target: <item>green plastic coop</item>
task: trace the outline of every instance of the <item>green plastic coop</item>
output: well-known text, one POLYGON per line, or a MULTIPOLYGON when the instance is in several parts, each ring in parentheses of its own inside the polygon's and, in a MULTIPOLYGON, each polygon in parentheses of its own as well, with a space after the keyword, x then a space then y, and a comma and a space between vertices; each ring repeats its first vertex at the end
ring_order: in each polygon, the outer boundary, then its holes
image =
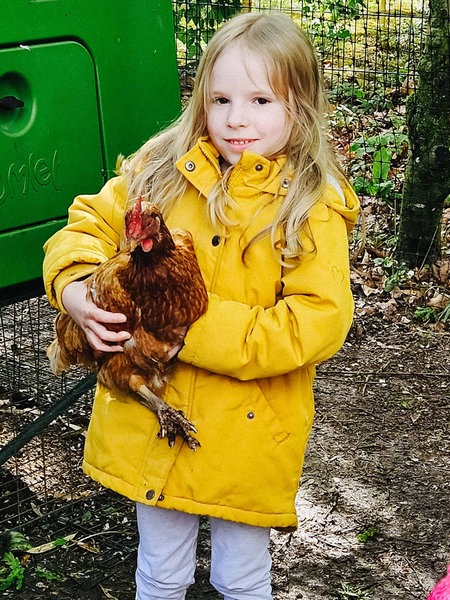
POLYGON ((127 155, 134 151, 151 135, 171 122, 181 112, 171 0, 0 0, 0 297, 20 295, 40 287, 43 243, 66 222, 68 207, 78 193, 95 193, 114 172, 118 153, 127 155))

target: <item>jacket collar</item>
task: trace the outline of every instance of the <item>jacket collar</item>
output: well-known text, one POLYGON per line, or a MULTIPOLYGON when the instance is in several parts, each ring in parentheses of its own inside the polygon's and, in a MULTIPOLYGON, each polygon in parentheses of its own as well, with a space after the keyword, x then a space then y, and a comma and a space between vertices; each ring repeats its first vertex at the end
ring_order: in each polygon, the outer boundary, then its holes
MULTIPOLYGON (((234 167, 229 180, 229 187, 244 185, 259 191, 277 195, 285 195, 289 184, 289 181, 280 181, 280 175, 286 161, 285 156, 270 160, 246 150, 239 161, 234 167)), ((222 177, 219 153, 206 136, 198 140, 197 144, 176 162, 176 166, 189 182, 198 189, 206 198, 222 177)))

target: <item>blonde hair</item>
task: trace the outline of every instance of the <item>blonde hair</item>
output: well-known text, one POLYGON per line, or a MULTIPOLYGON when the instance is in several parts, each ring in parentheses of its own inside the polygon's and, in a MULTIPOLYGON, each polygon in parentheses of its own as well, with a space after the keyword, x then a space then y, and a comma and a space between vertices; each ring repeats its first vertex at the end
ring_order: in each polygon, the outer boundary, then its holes
MULTIPOLYGON (((199 63, 191 99, 183 114, 167 129, 149 140, 124 165, 123 171, 127 176, 130 197, 150 196, 165 214, 182 197, 186 187, 186 179, 174 166, 175 162, 194 146, 200 137, 207 135, 207 108, 211 102, 210 85, 212 70, 222 51, 234 44, 257 55, 266 65, 270 84, 276 96, 283 100, 292 126, 288 141, 282 152, 287 158, 280 180, 289 179, 290 185, 276 218, 269 228, 257 236, 270 234, 273 245, 281 247, 285 259, 301 256, 302 248, 299 233, 306 220, 310 209, 323 191, 328 173, 339 177, 340 170, 326 138, 324 123, 326 103, 319 65, 314 47, 304 32, 287 16, 280 13, 245 13, 232 18, 219 29, 209 43, 199 63), (278 231, 283 231, 283 240, 276 239, 278 231)), ((230 225, 225 216, 225 207, 227 200, 225 175, 224 181, 214 189, 207 200, 211 221, 230 225)))

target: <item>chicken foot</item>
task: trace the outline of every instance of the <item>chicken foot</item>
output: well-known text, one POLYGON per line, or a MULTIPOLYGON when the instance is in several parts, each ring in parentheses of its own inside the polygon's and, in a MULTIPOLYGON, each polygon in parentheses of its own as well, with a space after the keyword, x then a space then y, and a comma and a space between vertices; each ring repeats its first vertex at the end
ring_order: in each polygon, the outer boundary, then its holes
POLYGON ((131 388, 137 395, 139 401, 156 415, 160 424, 160 430, 158 434, 158 438, 162 438, 167 437, 169 446, 173 447, 177 434, 187 443, 189 448, 195 451, 198 446, 200 446, 200 442, 189 433, 191 432, 198 433, 193 424, 185 417, 183 412, 175 409, 170 406, 150 390, 146 384, 143 378, 137 375, 132 375, 129 382, 131 388))

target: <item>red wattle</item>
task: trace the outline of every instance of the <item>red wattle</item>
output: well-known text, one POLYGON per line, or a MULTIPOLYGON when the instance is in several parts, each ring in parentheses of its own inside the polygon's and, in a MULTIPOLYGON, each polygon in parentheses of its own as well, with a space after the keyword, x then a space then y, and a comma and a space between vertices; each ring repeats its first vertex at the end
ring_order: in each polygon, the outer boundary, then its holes
POLYGON ((144 252, 150 252, 153 246, 153 240, 151 239, 146 239, 141 242, 141 246, 144 252))

